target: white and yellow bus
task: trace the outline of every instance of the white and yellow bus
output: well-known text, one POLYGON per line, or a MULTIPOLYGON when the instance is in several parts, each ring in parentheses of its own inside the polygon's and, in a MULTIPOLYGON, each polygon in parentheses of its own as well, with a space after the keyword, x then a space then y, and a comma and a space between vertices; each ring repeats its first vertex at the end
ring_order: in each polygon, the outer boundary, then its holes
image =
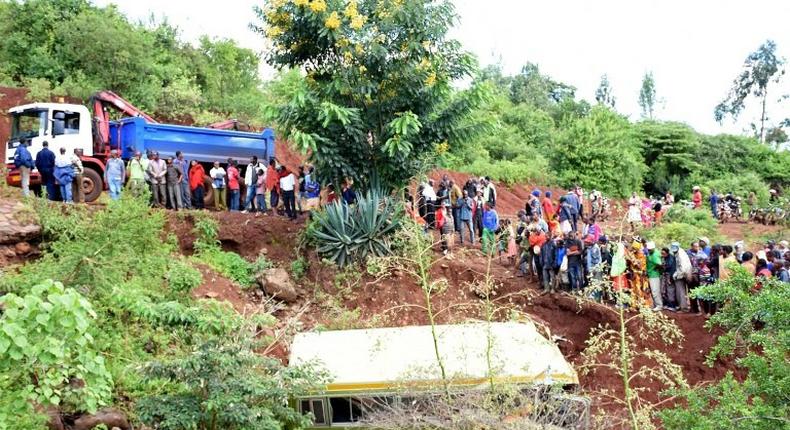
MULTIPOLYGON (((437 362, 431 326, 410 326, 406 327, 297 333, 291 347, 290 365, 317 364, 327 371, 331 380, 324 390, 311 396, 296 399, 296 406, 301 413, 314 415, 314 429, 339 428, 357 428, 369 426, 366 414, 383 405, 393 405, 411 401, 413 393, 418 392, 429 395, 441 392, 442 382, 441 370, 437 362)), ((501 323, 476 323, 436 326, 437 342, 447 378, 455 390, 487 389, 492 378, 496 384, 507 384, 521 387, 550 386, 574 387, 578 385, 578 376, 554 343, 542 336, 532 322, 505 322, 501 323)), ((586 399, 568 395, 578 409, 580 404, 586 416, 590 404, 586 399)))

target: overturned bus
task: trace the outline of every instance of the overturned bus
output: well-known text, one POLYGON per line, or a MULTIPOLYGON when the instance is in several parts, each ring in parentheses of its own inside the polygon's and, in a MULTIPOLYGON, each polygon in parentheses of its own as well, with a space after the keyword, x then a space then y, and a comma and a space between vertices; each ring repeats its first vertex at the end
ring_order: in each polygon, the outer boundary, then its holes
POLYGON ((537 387, 550 394, 553 406, 563 415, 561 428, 578 429, 587 428, 589 419, 589 400, 572 394, 578 383, 578 377, 574 369, 565 359, 555 344, 539 333, 532 322, 503 322, 435 326, 436 346, 431 326, 416 326, 298 333, 295 337, 291 349, 289 365, 311 364, 320 366, 328 372, 331 381, 321 391, 295 400, 294 405, 301 413, 313 415, 313 429, 340 428, 376 428, 375 421, 382 408, 398 408, 402 410, 424 404, 424 400, 442 394, 447 380, 453 393, 479 392, 488 389, 492 383, 534 394, 537 387), (442 359, 445 379, 436 357, 437 348, 442 359))

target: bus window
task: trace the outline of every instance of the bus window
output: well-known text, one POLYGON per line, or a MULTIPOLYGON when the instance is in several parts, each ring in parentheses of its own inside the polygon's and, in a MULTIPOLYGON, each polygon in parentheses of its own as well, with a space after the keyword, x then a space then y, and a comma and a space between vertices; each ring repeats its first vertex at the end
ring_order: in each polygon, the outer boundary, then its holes
POLYGON ((352 422, 351 407, 351 403, 349 398, 343 397, 334 397, 329 399, 330 401, 331 414, 332 418, 331 421, 334 425, 334 423, 348 423, 352 422))
POLYGON ((300 401, 300 410, 302 414, 312 413, 315 425, 325 425, 327 424, 325 412, 324 407, 323 399, 305 399, 300 401))

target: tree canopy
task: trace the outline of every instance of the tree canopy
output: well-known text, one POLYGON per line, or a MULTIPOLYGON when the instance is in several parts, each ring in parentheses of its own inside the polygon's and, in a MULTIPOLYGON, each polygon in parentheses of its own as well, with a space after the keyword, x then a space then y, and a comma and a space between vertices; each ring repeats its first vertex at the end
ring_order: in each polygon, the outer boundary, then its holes
MULTIPOLYGON (((373 178, 379 178, 383 184, 395 186, 406 183, 416 172, 423 171, 441 145, 461 133, 460 123, 478 103, 483 95, 480 86, 464 91, 452 91, 451 83, 471 75, 476 66, 473 56, 462 50, 458 42, 447 38, 447 32, 456 20, 453 4, 447 1, 431 2, 408 0, 395 2, 314 0, 289 2, 276 0, 257 12, 261 23, 256 29, 269 38, 273 46, 267 57, 268 62, 277 68, 303 68, 307 75, 307 84, 296 92, 288 103, 279 108, 278 122, 284 135, 291 139, 297 147, 308 152, 320 175, 334 179, 351 177, 366 184, 373 178)), ((473 129, 467 126, 463 131, 468 138, 473 129)))

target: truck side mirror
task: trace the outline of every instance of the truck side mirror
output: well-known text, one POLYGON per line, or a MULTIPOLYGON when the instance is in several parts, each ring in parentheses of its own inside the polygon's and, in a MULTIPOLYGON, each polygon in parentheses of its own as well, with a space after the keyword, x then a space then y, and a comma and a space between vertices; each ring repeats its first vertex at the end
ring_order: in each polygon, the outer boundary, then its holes
POLYGON ((52 128, 52 135, 54 136, 65 135, 65 114, 61 112, 57 112, 53 115, 52 128))

